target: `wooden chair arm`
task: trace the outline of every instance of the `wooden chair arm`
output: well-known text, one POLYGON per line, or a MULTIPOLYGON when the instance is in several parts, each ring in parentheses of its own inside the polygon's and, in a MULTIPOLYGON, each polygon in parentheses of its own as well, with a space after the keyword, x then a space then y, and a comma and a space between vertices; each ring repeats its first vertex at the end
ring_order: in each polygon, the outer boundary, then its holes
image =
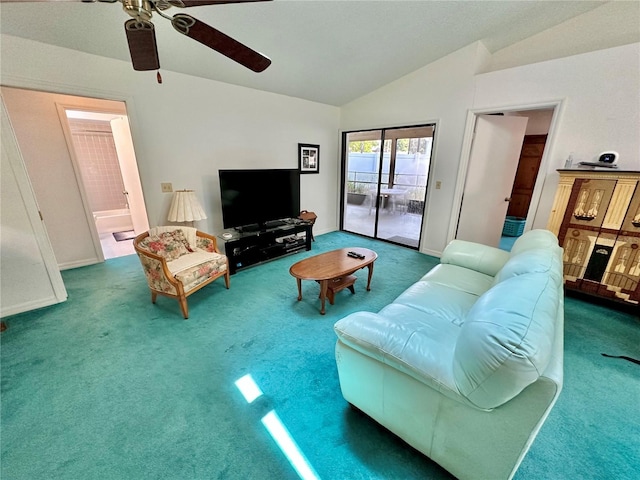
POLYGON ((217 238, 214 236, 200 231, 196 231, 196 236, 199 237, 205 241, 210 241, 213 245, 213 252, 220 254, 222 254, 222 253, 219 249, 217 243, 217 238))

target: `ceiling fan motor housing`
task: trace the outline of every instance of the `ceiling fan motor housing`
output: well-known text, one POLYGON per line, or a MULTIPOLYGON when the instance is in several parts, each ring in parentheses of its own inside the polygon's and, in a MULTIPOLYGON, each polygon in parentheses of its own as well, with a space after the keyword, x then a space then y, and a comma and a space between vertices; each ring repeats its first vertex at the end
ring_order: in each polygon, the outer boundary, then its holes
POLYGON ((153 5, 150 0, 122 0, 123 8, 129 15, 135 19, 140 22, 149 22, 152 16, 153 5))

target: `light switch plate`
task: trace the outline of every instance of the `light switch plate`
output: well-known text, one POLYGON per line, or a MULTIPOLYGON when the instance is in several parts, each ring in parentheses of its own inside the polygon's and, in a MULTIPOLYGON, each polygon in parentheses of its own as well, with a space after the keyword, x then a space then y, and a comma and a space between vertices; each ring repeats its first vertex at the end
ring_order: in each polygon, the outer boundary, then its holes
POLYGON ((163 193, 172 193, 173 191, 172 187, 172 183, 161 183, 161 188, 163 193))

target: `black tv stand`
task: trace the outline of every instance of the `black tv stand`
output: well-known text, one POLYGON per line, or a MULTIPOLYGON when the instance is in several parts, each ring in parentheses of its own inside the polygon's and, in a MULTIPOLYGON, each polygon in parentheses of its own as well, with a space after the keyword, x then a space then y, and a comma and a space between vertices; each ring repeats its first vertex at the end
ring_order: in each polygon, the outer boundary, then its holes
POLYGON ((259 223, 251 224, 240 226, 234 228, 237 232, 242 233, 267 232, 270 229, 287 225, 294 222, 290 219, 281 219, 277 220, 267 221, 263 223, 259 223))
POLYGON ((280 224, 273 227, 271 221, 265 225, 262 231, 257 224, 236 228, 226 230, 217 237, 223 241, 225 253, 229 260, 229 266, 230 274, 234 274, 239 270, 298 252, 311 250, 311 236, 312 223, 301 221, 291 223, 284 221, 280 224))
POLYGON ((271 221, 267 221, 264 225, 266 229, 273 228, 283 226, 288 224, 287 220, 275 220, 271 221))

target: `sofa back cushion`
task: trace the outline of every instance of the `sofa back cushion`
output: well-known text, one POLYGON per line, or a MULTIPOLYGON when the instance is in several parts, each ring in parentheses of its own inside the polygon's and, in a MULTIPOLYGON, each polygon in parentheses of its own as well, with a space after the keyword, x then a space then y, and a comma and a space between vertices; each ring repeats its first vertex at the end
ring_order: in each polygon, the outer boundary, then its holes
POLYGON ((531 249, 558 249, 558 239, 553 233, 548 230, 542 229, 535 229, 527 232, 516 240, 510 251, 512 257, 513 256, 531 249))
POLYGON ((552 278, 557 285, 563 282, 562 271, 562 250, 556 245, 556 247, 540 249, 529 249, 512 256, 495 276, 493 283, 495 285, 507 279, 517 276, 533 273, 544 273, 552 277, 552 278))
POLYGON ((482 295, 468 313, 459 335, 454 353, 453 372, 456 385, 461 395, 480 408, 489 409, 501 405, 517 395, 530 384, 537 380, 550 361, 555 334, 555 326, 560 302, 561 290, 552 276, 544 273, 528 273, 504 279, 482 295))

